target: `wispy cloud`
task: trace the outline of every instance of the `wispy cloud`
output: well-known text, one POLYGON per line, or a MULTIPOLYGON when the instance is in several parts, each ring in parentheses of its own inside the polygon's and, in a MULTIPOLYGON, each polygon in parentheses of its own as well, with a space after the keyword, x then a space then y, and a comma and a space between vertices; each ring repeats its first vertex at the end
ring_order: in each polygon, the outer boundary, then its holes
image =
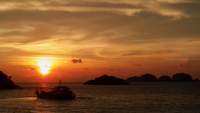
POLYGON ((171 5, 175 4, 190 3, 195 3, 198 1, 190 0, 191 1, 185 0, 178 0, 174 1, 168 0, 156 0, 150 1, 148 0, 138 1, 122 0, 124 1, 112 0, 75 0, 77 1, 65 0, 66 1, 60 0, 42 1, 38 0, 28 1, 20 0, 16 2, 14 1, 9 1, 1 0, 0 2, 1 4, 0 11, 19 10, 28 10, 35 11, 33 10, 48 11, 58 11, 79 12, 112 12, 120 14, 125 15, 131 16, 138 12, 143 11, 148 11, 157 13, 162 15, 175 17, 174 18, 174 19, 178 19, 184 17, 188 17, 189 13, 187 14, 181 10, 172 8, 171 5), (166 7, 165 4, 170 4, 166 7))
POLYGON ((199 1, 195 0, 146 0, 142 1, 136 0, 131 1, 127 0, 80 0, 76 1, 66 0, 32 0, 34 1, 20 0, 17 1, 13 0, 0 0, 0 47, 4 48, 3 52, 7 55, 19 55, 23 56, 34 55, 51 55, 63 57, 68 56, 71 58, 81 58, 88 59, 105 60, 129 58, 137 56, 154 56, 167 54, 175 49, 187 49, 188 47, 195 48, 199 47, 198 42, 200 37, 198 24, 200 24, 199 19, 199 1), (191 43, 184 41, 186 40, 191 40, 191 43))

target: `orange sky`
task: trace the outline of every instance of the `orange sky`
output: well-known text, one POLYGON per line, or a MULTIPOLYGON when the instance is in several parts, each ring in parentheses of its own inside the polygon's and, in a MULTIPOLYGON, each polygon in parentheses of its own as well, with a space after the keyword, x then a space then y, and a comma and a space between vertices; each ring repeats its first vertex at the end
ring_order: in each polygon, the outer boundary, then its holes
POLYGON ((111 75, 125 79, 132 76, 140 76, 146 73, 151 73, 158 77, 162 75, 167 75, 172 76, 173 74, 182 72, 190 74, 193 78, 200 78, 200 72, 199 68, 200 64, 199 56, 200 44, 200 12, 200 2, 196 0, 146 0, 142 1, 120 0, 80 0, 76 1, 64 0, 53 0, 49 1, 43 0, 19 0, 18 2, 11 0, 0 0, 0 70, 12 77, 13 81, 20 82, 56 82, 60 80, 68 82, 83 82, 105 74, 111 75), (184 58, 184 60, 171 60, 170 58, 184 58), (195 58, 195 60, 185 60, 187 58, 195 58), (174 53, 177 56, 169 56, 174 53), (185 55, 194 55, 188 57, 185 55), (196 52, 194 53, 186 53, 188 52, 196 52), (180 52, 187 52, 185 53, 178 53, 180 52))

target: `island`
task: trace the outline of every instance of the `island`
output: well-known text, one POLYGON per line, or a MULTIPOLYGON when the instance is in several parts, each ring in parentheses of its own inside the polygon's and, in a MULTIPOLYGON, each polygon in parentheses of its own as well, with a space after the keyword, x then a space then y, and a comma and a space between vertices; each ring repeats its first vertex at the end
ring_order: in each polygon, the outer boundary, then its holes
POLYGON ((130 84, 122 79, 118 78, 117 78, 113 76, 112 76, 105 75, 101 76, 98 78, 93 79, 95 80, 90 80, 84 83, 84 85, 128 85, 130 84))
POLYGON ((199 79, 195 79, 194 82, 200 82, 199 79))
POLYGON ((147 74, 143 74, 141 77, 133 76, 135 77, 131 77, 125 80, 128 82, 157 82, 158 80, 153 74, 145 73, 147 74))
POLYGON ((0 90, 5 89, 19 89, 17 88, 22 89, 22 87, 15 85, 11 79, 11 77, 9 77, 1 71, 0 72, 0 90))
POLYGON ((171 82, 172 80, 169 76, 165 75, 164 75, 159 78, 159 82, 171 82))
POLYGON ((182 73, 176 73, 178 74, 174 74, 172 78, 172 81, 177 82, 193 82, 193 81, 192 77, 188 74, 182 73))
POLYGON ((188 74, 184 73, 178 73, 173 75, 172 78, 169 76, 165 75, 161 76, 158 80, 153 74, 146 73, 146 74, 140 76, 142 77, 138 77, 136 76, 130 77, 125 80, 128 82, 199 82, 199 81, 198 79, 194 79, 193 81, 192 77, 188 74))

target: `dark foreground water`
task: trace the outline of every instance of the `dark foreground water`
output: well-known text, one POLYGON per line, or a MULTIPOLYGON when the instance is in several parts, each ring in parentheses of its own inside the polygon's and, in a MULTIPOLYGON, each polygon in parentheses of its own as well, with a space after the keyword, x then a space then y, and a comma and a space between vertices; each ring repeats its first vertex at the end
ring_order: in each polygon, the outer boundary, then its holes
POLYGON ((35 91, 35 87, 44 86, 54 86, 58 84, 54 83, 19 83, 20 86, 24 87, 23 91, 19 89, 13 90, 0 90, 0 113, 200 113, 200 83, 135 83, 131 85, 121 86, 92 86, 82 85, 82 83, 64 83, 61 85, 66 85, 70 87, 76 94, 76 100, 52 100, 38 99, 34 93, 35 91))

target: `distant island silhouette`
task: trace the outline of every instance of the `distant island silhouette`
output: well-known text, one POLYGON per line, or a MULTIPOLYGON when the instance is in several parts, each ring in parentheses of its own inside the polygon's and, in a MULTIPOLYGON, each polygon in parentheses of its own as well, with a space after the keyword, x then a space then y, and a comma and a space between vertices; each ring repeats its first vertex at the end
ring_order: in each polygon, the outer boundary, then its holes
POLYGON ((195 79, 194 82, 200 82, 199 79, 195 79))
POLYGON ((112 76, 105 75, 101 76, 98 78, 93 79, 95 80, 90 80, 84 83, 84 85, 126 85, 130 84, 122 79, 118 78, 117 78, 113 76, 112 76))
POLYGON ((177 73, 179 74, 174 74, 172 78, 172 81, 179 82, 192 82, 193 81, 192 77, 188 74, 182 73, 177 73))
POLYGON ((138 76, 131 77, 126 79, 127 82, 199 82, 199 80, 197 79, 193 80, 191 76, 188 74, 182 73, 178 73, 173 75, 171 79, 169 76, 165 75, 162 76, 158 79, 152 74, 147 73, 143 75, 140 77, 136 77, 138 76))
POLYGON ((0 90, 5 89, 15 89, 19 88, 22 89, 22 87, 15 85, 11 79, 11 77, 9 77, 1 71, 0 72, 0 90))
POLYGON ((171 82, 172 81, 171 77, 167 76, 168 75, 164 75, 160 77, 159 80, 161 82, 171 82))
POLYGON ((131 77, 125 80, 128 82, 156 82, 159 80, 152 74, 147 73, 143 75, 140 77, 136 77, 138 76, 131 77))

